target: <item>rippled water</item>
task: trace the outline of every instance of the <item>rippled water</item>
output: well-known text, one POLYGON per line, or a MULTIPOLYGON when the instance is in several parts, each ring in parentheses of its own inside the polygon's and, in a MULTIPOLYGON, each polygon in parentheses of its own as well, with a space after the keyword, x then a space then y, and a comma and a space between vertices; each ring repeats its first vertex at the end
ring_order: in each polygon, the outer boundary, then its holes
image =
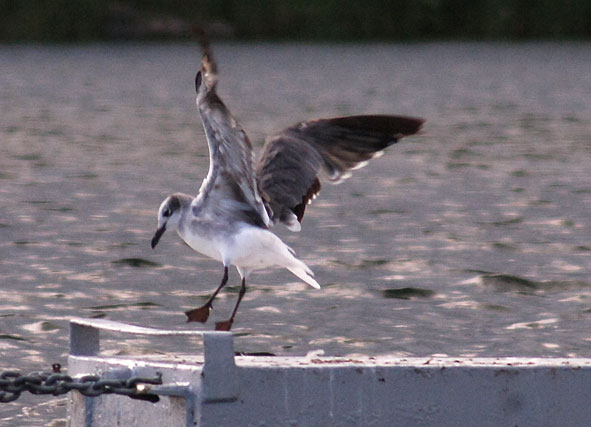
MULTIPOLYGON (((453 44, 365 45, 224 44, 214 46, 221 68, 220 92, 258 148, 271 133, 302 119, 348 114, 389 113, 421 116, 428 120, 421 136, 406 139, 340 186, 326 186, 305 217, 302 232, 296 235, 278 227, 276 231, 311 266, 323 288, 318 292, 295 280, 288 272, 272 270, 253 275, 234 328, 237 350, 299 355, 321 348, 329 355, 368 354, 478 356, 591 356, 591 44, 453 44)), ((207 148, 194 106, 193 77, 200 57, 194 45, 7 46, 0 47, 0 369, 47 370, 54 361, 66 364, 69 317, 100 317, 152 327, 185 328, 183 311, 199 304, 220 282, 222 266, 191 251, 175 234, 167 233, 154 253, 149 246, 160 201, 175 190, 195 194, 208 169, 207 148)), ((65 415, 63 399, 27 396, 0 408, 0 424, 60 425, 65 415)), ((110 337, 104 343, 109 353, 196 352, 199 344, 110 337)), ((227 318, 237 296, 238 275, 232 271, 230 291, 220 294, 212 320, 227 318)))

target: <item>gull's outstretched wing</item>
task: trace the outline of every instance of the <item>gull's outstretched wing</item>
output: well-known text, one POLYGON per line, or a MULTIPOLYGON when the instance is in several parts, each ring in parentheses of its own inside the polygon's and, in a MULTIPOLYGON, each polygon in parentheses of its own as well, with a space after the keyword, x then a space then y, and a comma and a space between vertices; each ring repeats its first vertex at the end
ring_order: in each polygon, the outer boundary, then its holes
POLYGON ((257 166, 256 174, 260 193, 271 209, 273 222, 283 222, 291 231, 299 231, 306 205, 319 193, 321 187, 318 175, 322 169, 332 183, 337 183, 350 176, 350 171, 364 166, 368 160, 381 154, 383 150, 403 137, 414 134, 421 128, 425 120, 418 118, 381 115, 365 115, 324 119, 302 122, 286 129, 269 139, 265 145, 257 166))
POLYGON ((258 191, 254 169, 254 160, 251 143, 244 131, 238 124, 216 93, 217 81, 217 68, 207 42, 202 39, 203 56, 201 69, 196 76, 197 106, 200 113, 208 143, 210 156, 210 165, 208 173, 201 186, 193 208, 196 213, 207 206, 212 215, 225 215, 230 218, 264 227, 270 225, 270 220, 258 191))

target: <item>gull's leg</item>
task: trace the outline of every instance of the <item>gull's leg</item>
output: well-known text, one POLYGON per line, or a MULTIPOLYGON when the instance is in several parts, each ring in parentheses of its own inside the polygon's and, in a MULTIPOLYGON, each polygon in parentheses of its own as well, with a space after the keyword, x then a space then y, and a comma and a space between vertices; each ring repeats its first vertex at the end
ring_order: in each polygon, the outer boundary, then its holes
POLYGON ((224 274, 221 283, 215 291, 203 306, 185 312, 187 318, 187 322, 192 322, 194 321, 204 323, 206 322, 209 316, 210 309, 212 308, 212 302, 217 295, 226 284, 228 280, 228 267, 224 265, 224 274))
POLYGON ((220 331, 228 331, 231 329, 234 319, 236 313, 239 305, 246 291, 245 278, 242 278, 242 283, 237 302, 235 306, 229 319, 225 321, 217 322, 216 321, 215 330, 220 331))

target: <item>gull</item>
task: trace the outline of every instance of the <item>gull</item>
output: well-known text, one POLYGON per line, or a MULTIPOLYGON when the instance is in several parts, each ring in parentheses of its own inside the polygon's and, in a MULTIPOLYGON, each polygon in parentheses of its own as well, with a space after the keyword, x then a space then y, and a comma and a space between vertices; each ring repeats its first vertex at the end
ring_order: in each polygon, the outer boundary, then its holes
POLYGON ((266 141, 257 163, 248 137, 217 94, 218 73, 208 42, 202 41, 203 56, 200 69, 195 76, 196 103, 204 128, 209 150, 209 169, 196 197, 178 192, 169 196, 159 206, 157 230, 150 243, 153 250, 166 230, 176 230, 179 235, 192 249, 223 264, 223 280, 204 305, 186 312, 187 321, 206 322, 209 316, 213 300, 227 283, 229 266, 235 266, 241 278, 241 286, 236 303, 228 320, 217 322, 214 329, 229 331, 246 290, 246 280, 253 271, 274 267, 283 267, 314 288, 320 288, 310 268, 295 256, 295 252, 270 230, 275 223, 283 223, 290 231, 299 231, 306 207, 318 194, 321 188, 319 176, 323 173, 330 182, 339 183, 350 176, 352 170, 359 168, 403 137, 417 133, 425 121, 419 118, 385 115, 363 115, 305 121, 286 128, 266 141))

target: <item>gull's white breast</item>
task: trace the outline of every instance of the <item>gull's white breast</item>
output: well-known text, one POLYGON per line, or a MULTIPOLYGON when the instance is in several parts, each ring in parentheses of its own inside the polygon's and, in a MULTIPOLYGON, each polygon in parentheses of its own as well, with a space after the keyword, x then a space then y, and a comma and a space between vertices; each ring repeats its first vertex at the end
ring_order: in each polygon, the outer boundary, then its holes
POLYGON ((184 230, 177 230, 180 237, 194 250, 208 257, 221 262, 225 261, 223 257, 223 242, 218 239, 212 239, 200 234, 188 232, 184 230))

